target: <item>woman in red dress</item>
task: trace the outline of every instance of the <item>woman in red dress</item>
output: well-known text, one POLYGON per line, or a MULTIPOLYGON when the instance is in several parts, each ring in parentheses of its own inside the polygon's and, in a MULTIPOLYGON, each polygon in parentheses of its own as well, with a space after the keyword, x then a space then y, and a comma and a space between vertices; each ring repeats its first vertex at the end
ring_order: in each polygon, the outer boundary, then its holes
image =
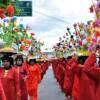
POLYGON ((72 70, 76 73, 78 80, 79 84, 78 82, 78 87, 77 96, 78 96, 77 100, 98 100, 95 98, 96 84, 95 83, 97 82, 93 81, 89 76, 88 78, 88 75, 83 71, 91 69, 92 65, 93 67, 96 60, 96 55, 94 53, 92 54, 88 57, 83 65, 80 65, 80 64, 72 68, 75 68, 72 70))
POLYGON ((17 55, 17 57, 15 59, 15 66, 18 71, 19 75, 19 79, 20 83, 18 84, 20 84, 21 96, 21 100, 28 100, 28 96, 27 89, 25 81, 26 71, 23 69, 26 67, 23 59, 22 55, 17 55))
POLYGON ((0 74, 1 81, 3 88, 6 98, 6 100, 15 100, 20 99, 20 95, 19 82, 19 77, 18 72, 15 67, 11 67, 13 66, 13 58, 12 58, 7 55, 2 58, 3 66, 2 72, 0 74))
POLYGON ((74 74, 72 70, 71 70, 73 65, 77 65, 78 63, 77 59, 78 59, 77 55, 73 55, 72 58, 68 59, 68 61, 66 65, 66 69, 64 81, 63 88, 64 86, 66 96, 69 98, 72 98, 72 91, 74 79, 74 74))
POLYGON ((29 63, 27 70, 27 81, 26 79, 28 93, 30 97, 31 100, 37 100, 37 95, 38 97, 37 93, 38 95, 38 85, 41 80, 41 72, 40 65, 38 64, 36 64, 36 60, 35 59, 31 59, 30 58, 29 63))

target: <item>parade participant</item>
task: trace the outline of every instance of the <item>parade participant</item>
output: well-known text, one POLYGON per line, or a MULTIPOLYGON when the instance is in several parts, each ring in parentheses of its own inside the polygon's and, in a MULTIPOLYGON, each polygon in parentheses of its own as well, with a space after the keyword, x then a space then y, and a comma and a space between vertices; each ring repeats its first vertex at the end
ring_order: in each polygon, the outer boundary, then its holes
POLYGON ((95 99, 93 100, 100 100, 100 94, 99 96, 100 92, 100 68, 98 68, 95 66, 90 69, 88 70, 85 70, 85 72, 88 76, 90 78, 95 82, 95 86, 96 88, 94 92, 95 96, 95 99))
POLYGON ((61 88, 62 91, 64 91, 64 90, 63 86, 64 82, 65 71, 66 63, 64 58, 60 58, 59 61, 59 66, 58 64, 59 69, 58 74, 59 84, 61 88))
POLYGON ((3 88, 1 83, 1 79, 0 82, 0 100, 6 100, 6 99, 3 88))
MULTIPOLYGON (((73 100, 78 100, 78 95, 79 83, 79 79, 76 73, 74 73, 74 77, 72 91, 72 97, 75 99, 73 100)), ((74 65, 74 68, 76 66, 77 68, 78 65, 81 66, 83 65, 87 57, 88 56, 78 56, 78 64, 74 65)))
POLYGON ((66 91, 65 92, 65 93, 68 98, 72 98, 72 90, 74 79, 74 74, 72 70, 71 71, 71 67, 74 65, 77 65, 78 64, 78 60, 77 62, 78 58, 77 53, 74 52, 72 55, 72 58, 69 59, 66 65, 66 70, 65 77, 64 82, 65 80, 64 85, 64 87, 66 91))
POLYGON ((2 57, 3 67, 2 72, 0 74, 1 81, 3 88, 6 98, 6 100, 16 100, 20 99, 20 94, 19 83, 19 79, 18 72, 14 66, 13 68, 13 58, 7 55, 5 55, 2 57))
POLYGON ((58 66, 58 60, 56 59, 52 59, 52 61, 51 62, 54 75, 54 76, 58 82, 57 76, 58 78, 57 74, 58 66))
POLYGON ((78 89, 77 93, 78 97, 77 95, 77 100, 98 100, 96 99, 95 98, 95 93, 96 89, 95 85, 96 85, 94 81, 90 78, 88 77, 84 71, 85 69, 89 70, 88 69, 92 67, 90 66, 93 66, 96 60, 96 56, 93 52, 86 60, 84 64, 85 65, 82 65, 80 64, 72 68, 75 68, 74 71, 77 75, 78 81, 79 82, 78 85, 78 89))
POLYGON ((69 62, 71 58, 71 57, 70 55, 67 59, 65 72, 64 81, 63 86, 66 97, 71 96, 71 94, 69 93, 71 93, 69 89, 68 88, 69 84, 68 86, 69 82, 68 84, 69 80, 69 73, 67 72, 69 72, 68 68, 69 62))
POLYGON ((37 64, 36 63, 36 59, 29 59, 29 64, 27 70, 27 80, 26 81, 28 93, 29 95, 31 100, 36 100, 38 99, 37 95, 38 97, 38 85, 41 80, 41 72, 39 67, 41 66, 37 64))
POLYGON ((46 73, 47 67, 48 69, 48 64, 45 62, 41 61, 41 63, 39 63, 41 70, 41 81, 46 73))
POLYGON ((28 95, 26 85, 25 80, 24 80, 27 73, 26 72, 24 69, 25 68, 25 64, 23 63, 24 61, 23 57, 21 56, 23 55, 17 55, 17 57, 15 59, 15 66, 18 71, 19 75, 19 79, 20 83, 18 84, 20 84, 21 96, 21 100, 28 100, 28 95))
MULTIPOLYGON (((94 100, 100 100, 100 94, 99 96, 100 92, 100 65, 98 68, 98 65, 96 63, 96 52, 99 50, 100 53, 100 46, 98 49, 97 46, 95 52, 94 50, 95 53, 91 54, 95 56, 93 57, 92 55, 92 59, 94 59, 94 62, 91 67, 85 68, 84 71, 91 80, 95 82, 95 89, 96 87, 95 91, 91 91, 94 92, 95 96, 94 100)), ((91 61, 90 60, 90 62, 91 62, 91 61)), ((88 63, 88 62, 87 61, 87 63, 88 63)), ((87 66, 88 66, 88 65, 87 64, 87 66)))

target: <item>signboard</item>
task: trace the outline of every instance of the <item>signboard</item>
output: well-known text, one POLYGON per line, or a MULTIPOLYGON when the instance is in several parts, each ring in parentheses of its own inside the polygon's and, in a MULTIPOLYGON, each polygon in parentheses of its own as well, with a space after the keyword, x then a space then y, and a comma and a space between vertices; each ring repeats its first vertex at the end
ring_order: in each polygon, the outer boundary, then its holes
MULTIPOLYGON (((18 16, 28 16, 32 16, 32 1, 19 1, 15 2, 12 2, 12 4, 13 4, 18 8, 20 12, 18 16)), ((17 16, 16 14, 13 15, 17 16)))

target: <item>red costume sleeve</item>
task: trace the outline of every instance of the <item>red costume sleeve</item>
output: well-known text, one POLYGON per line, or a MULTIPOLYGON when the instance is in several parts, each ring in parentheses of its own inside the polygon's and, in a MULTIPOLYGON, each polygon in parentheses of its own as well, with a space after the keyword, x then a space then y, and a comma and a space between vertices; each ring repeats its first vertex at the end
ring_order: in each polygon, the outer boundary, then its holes
POLYGON ((96 61, 96 54, 94 53, 90 55, 86 60, 84 64, 84 67, 89 67, 93 66, 96 61))
POLYGON ((95 64, 96 60, 96 55, 94 53, 90 55, 86 60, 84 64, 84 69, 83 69, 86 74, 91 78, 95 80, 98 80, 99 76, 99 70, 95 64))
POLYGON ((95 67, 93 67, 88 70, 84 70, 85 73, 92 79, 96 81, 100 80, 99 79, 99 77, 100 69, 95 67))

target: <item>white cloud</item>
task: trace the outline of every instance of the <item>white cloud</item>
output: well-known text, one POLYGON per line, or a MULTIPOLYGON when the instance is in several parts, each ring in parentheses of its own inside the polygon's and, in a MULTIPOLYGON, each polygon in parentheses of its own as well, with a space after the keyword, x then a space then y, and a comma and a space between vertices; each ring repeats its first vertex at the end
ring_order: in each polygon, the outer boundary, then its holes
POLYGON ((63 36, 65 34, 66 30, 66 26, 70 26, 75 22, 85 22, 91 19, 93 19, 94 15, 89 13, 89 8, 92 3, 92 1, 90 0, 33 0, 33 16, 31 17, 23 18, 23 22, 25 23, 29 23, 32 27, 32 31, 36 33, 36 37, 39 38, 43 39, 43 40, 45 44, 45 45, 42 50, 45 48, 51 48, 53 44, 55 44, 59 39, 59 37, 63 36))
POLYGON ((46 48, 50 49, 47 51, 52 51, 52 49, 53 45, 54 45, 59 42, 59 37, 63 37, 65 35, 66 31, 66 30, 63 29, 65 28, 57 29, 58 28, 51 30, 51 31, 38 34, 37 35, 37 39, 43 41, 44 41, 45 45, 45 46, 42 47, 42 49, 44 52, 46 48))

